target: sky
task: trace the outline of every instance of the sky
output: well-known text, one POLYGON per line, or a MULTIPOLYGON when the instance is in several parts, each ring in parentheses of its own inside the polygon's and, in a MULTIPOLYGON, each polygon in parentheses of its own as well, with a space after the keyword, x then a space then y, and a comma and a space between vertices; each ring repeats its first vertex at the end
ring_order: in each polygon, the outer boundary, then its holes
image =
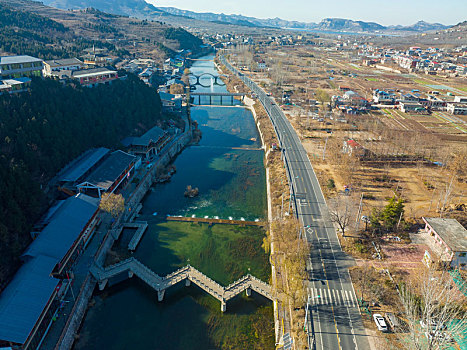
POLYGON ((318 22, 324 18, 345 18, 349 19, 376 22, 383 25, 409 25, 421 20, 432 23, 436 22, 448 25, 452 25, 467 20, 467 0, 391 0, 387 1, 377 0, 242 0, 145 0, 155 6, 164 7, 172 7, 199 12, 209 12, 231 14, 239 14, 261 18, 272 18, 277 17, 288 20, 295 20, 303 22, 318 22))

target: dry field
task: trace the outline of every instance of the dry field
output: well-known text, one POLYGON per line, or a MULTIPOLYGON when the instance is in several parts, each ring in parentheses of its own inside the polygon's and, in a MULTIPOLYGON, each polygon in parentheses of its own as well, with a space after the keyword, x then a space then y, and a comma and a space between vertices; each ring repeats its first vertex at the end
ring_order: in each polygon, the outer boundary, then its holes
MULTIPOLYGON (((347 123, 338 122, 334 111, 332 120, 328 109, 309 106, 308 100, 313 99, 319 101, 318 90, 323 91, 330 96, 343 94, 339 87, 348 87, 370 100, 373 89, 398 89, 407 92, 414 90, 425 92, 434 89, 428 85, 448 85, 456 90, 465 87, 465 81, 451 79, 441 82, 411 75, 384 72, 371 67, 360 66, 342 53, 300 47, 292 49, 288 48, 286 54, 278 49, 267 51, 263 57, 270 68, 270 72, 246 72, 254 77, 280 104, 301 139, 327 199, 349 187, 359 198, 363 194, 361 215, 370 215, 373 209, 381 209, 393 195, 404 199, 406 221, 413 224, 411 228, 415 233, 422 216, 454 217, 467 226, 467 118, 463 116, 452 116, 444 112, 435 112, 430 115, 406 113, 389 108, 374 111, 364 116, 346 116, 347 123), (343 153, 343 143, 349 139, 354 139, 368 151, 370 156, 355 157, 343 153), (283 105, 282 97, 284 93, 290 96, 290 104, 283 105)), ((432 253, 430 247, 422 242, 411 242, 407 234, 401 234, 402 242, 378 238, 363 239, 353 220, 346 234, 351 237, 339 237, 344 249, 355 256, 357 264, 350 270, 357 296, 376 303, 369 312, 393 312, 403 318, 402 310, 394 283, 388 277, 385 271, 389 270, 396 281, 407 281, 418 274, 423 265, 421 261, 426 250, 432 253), (382 261, 374 258, 373 241, 380 247, 382 261)), ((370 315, 362 311, 364 323, 373 349, 401 348, 399 334, 382 334, 376 330, 370 315)), ((446 94, 447 89, 437 89, 442 94, 446 94)))
MULTIPOLYGON (((445 214, 467 221, 466 212, 453 209, 461 204, 467 204, 467 185, 465 175, 454 176, 452 183, 448 166, 454 157, 461 155, 467 156, 467 118, 463 116, 452 116, 444 112, 435 112, 430 115, 406 113, 389 108, 373 111, 365 116, 347 117, 350 123, 344 124, 325 118, 323 123, 312 119, 308 113, 311 109, 305 101, 317 98, 315 94, 319 88, 330 96, 343 94, 338 87, 347 86, 369 100, 374 89, 396 89, 407 92, 415 90, 426 93, 434 88, 428 85, 441 85, 455 89, 465 86, 465 80, 452 78, 441 81, 439 77, 421 77, 411 74, 399 74, 362 66, 345 52, 328 51, 307 47, 287 48, 286 53, 279 49, 268 49, 262 56, 270 68, 269 72, 248 72, 258 81, 281 103, 284 92, 290 95, 291 106, 282 106, 300 136, 321 182, 325 195, 331 196, 337 191, 342 191, 345 185, 364 195, 363 214, 368 216, 372 209, 382 207, 388 199, 396 194, 404 197, 407 218, 418 222, 422 216, 439 215, 440 206, 448 210, 445 214), (342 162, 348 163, 342 155, 343 140, 353 138, 379 158, 402 154, 422 158, 429 161, 380 161, 376 162, 358 161, 349 168, 343 167, 342 162), (336 190, 327 190, 328 179, 334 180, 336 190), (432 162, 438 162, 443 166, 435 166, 432 162), (326 151, 323 158, 326 143, 326 151)), ((450 89, 437 89, 443 95, 450 89)), ((326 111, 320 110, 320 116, 324 117, 326 111)))

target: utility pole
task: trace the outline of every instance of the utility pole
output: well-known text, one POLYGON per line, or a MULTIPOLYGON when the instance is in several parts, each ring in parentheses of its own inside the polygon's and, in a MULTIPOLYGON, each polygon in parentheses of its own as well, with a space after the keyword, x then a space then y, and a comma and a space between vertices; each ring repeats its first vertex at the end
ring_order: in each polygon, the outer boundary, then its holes
POLYGON ((328 142, 329 135, 328 135, 325 141, 325 145, 323 151, 323 160, 325 160, 325 154, 327 146, 327 142, 328 142))
POLYGON ((364 195, 362 191, 359 207, 357 214, 356 221, 356 230, 357 232, 359 228, 359 224, 361 219, 362 206, 363 196, 364 195))
POLYGON ((400 217, 397 224, 396 228, 398 229, 399 228, 399 224, 400 224, 402 218, 403 212, 401 211, 400 217))
POLYGON ((361 303, 363 306, 364 296, 365 281, 366 277, 366 269, 364 268, 362 283, 362 288, 361 299, 361 303))
POLYGON ((284 195, 283 192, 281 197, 282 197, 281 211, 281 215, 280 216, 282 220, 283 214, 283 209, 284 199, 284 195))
POLYGON ((293 198, 292 192, 292 188, 293 184, 291 182, 290 189, 289 205, 288 212, 289 216, 290 214, 292 203, 292 196, 293 198))

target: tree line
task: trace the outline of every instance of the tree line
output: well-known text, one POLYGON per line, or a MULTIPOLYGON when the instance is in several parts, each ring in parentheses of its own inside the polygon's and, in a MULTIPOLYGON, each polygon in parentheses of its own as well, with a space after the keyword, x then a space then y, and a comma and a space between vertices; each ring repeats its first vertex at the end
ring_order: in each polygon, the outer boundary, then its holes
POLYGON ((3 4, 0 4, 0 22, 2 26, 11 26, 23 28, 31 31, 40 32, 50 32, 54 31, 63 33, 68 31, 69 29, 60 23, 45 17, 28 12, 17 11, 3 4))
POLYGON ((163 31, 163 35, 166 39, 178 41, 180 48, 186 49, 190 49, 194 53, 200 52, 200 47, 203 43, 202 39, 199 38, 181 28, 168 27, 163 31))
POLYGON ((162 125, 165 119, 170 118, 161 114, 161 101, 156 91, 146 85, 134 75, 129 75, 127 79, 114 81, 111 85, 101 85, 94 88, 87 88, 72 84, 65 84, 49 79, 34 78, 29 92, 13 95, 5 94, 0 97, 0 286, 14 270, 18 263, 18 257, 30 241, 29 233, 34 223, 47 207, 48 199, 41 187, 45 189, 48 181, 64 166, 81 153, 92 147, 104 147, 115 148, 120 147, 120 141, 128 135, 139 135, 155 125, 162 125))
MULTIPOLYGON (((44 59, 78 57, 82 55, 84 50, 89 47, 104 48, 113 54, 120 57, 129 56, 129 52, 124 49, 118 49, 114 44, 102 41, 85 39, 86 38, 78 37, 62 24, 48 18, 28 12, 14 10, 5 5, 0 4, 0 48, 0 52, 4 52, 21 55, 29 55, 44 59)), ((104 33, 109 32, 109 29, 97 24, 88 24, 93 30, 104 33)))

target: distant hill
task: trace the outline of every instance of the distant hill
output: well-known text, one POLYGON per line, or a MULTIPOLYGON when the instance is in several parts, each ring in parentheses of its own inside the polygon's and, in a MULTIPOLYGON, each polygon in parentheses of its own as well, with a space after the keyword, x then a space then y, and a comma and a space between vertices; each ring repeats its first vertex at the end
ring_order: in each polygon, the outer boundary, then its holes
POLYGON ((317 25, 316 29, 322 30, 341 31, 369 32, 382 31, 387 28, 377 23, 372 22, 354 21, 354 20, 335 18, 325 18, 317 25))
POLYGON ((324 18, 320 23, 292 21, 276 18, 265 19, 234 14, 214 13, 208 12, 202 13, 170 7, 157 7, 144 0, 43 0, 44 4, 63 9, 81 9, 92 7, 110 13, 144 19, 161 20, 165 22, 186 27, 199 28, 221 29, 229 31, 229 26, 234 26, 253 29, 258 28, 295 29, 352 32, 382 32, 386 31, 411 32, 425 32, 445 29, 449 27, 438 23, 432 24, 422 21, 410 26, 404 26, 396 25, 387 27, 374 22, 369 22, 338 18, 324 18))
POLYGON ((162 11, 154 6, 142 0, 43 0, 43 4, 62 9, 83 9, 88 7, 92 7, 108 13, 121 15, 138 17, 144 14, 145 16, 152 15, 161 15, 162 11))
POLYGON ((467 21, 463 21, 454 26, 453 26, 448 30, 457 31, 466 31, 467 29, 467 21))
POLYGON ((182 16, 202 21, 217 22, 221 22, 226 24, 247 26, 254 27, 277 28, 306 29, 314 29, 317 25, 314 23, 309 23, 285 20, 278 18, 272 18, 264 19, 240 15, 238 14, 232 14, 228 15, 223 13, 219 14, 207 12, 208 13, 202 13, 170 7, 160 7, 159 9, 167 13, 178 16, 182 16))
POLYGON ((169 14, 186 17, 202 21, 217 22, 221 22, 225 24, 233 24, 237 25, 261 27, 298 29, 307 30, 349 31, 362 32, 389 31, 425 32, 445 29, 449 27, 438 23, 431 24, 423 21, 420 21, 410 26, 384 26, 374 22, 356 21, 348 19, 334 18, 328 18, 324 19, 319 23, 292 21, 286 20, 279 18, 273 18, 263 19, 235 14, 228 15, 223 13, 219 14, 213 13, 201 13, 170 7, 159 7, 159 9, 169 14))
POLYGON ((257 25, 246 20, 240 18, 236 20, 225 18, 221 16, 214 16, 205 20, 199 20, 182 13, 169 13, 143 0, 42 0, 46 5, 65 10, 70 9, 85 9, 91 7, 109 13, 153 21, 161 22, 175 26, 186 28, 202 30, 209 30, 219 33, 232 33, 233 28, 236 31, 251 32, 256 31, 257 25))
POLYGON ((267 20, 260 19, 241 15, 231 15, 211 13, 200 13, 187 10, 184 10, 172 7, 160 7, 159 9, 165 12, 173 15, 186 17, 202 21, 236 25, 254 27, 277 27, 277 26, 269 24, 267 20))
POLYGON ((430 23, 423 21, 419 21, 413 25, 409 26, 389 26, 388 29, 407 31, 422 32, 427 32, 432 31, 443 30, 448 28, 450 27, 439 23, 430 23))

